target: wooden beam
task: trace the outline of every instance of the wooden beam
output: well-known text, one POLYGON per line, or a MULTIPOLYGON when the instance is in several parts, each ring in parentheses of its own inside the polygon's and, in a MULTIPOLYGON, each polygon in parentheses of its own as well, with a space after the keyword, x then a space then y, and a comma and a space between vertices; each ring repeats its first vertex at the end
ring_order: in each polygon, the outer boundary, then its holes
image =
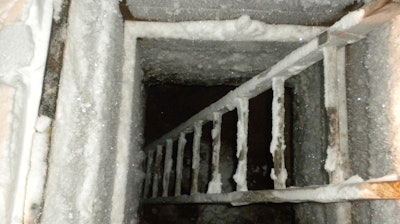
POLYGON ((161 167, 163 152, 162 153, 163 148, 162 145, 158 145, 157 147, 157 151, 156 156, 154 170, 153 178, 152 193, 152 197, 154 198, 158 197, 158 194, 159 182, 161 178, 161 167))
POLYGON ((211 180, 208 185, 208 189, 207 192, 208 194, 213 193, 221 193, 222 189, 221 188, 222 184, 221 179, 221 175, 219 171, 220 150, 221 144, 221 130, 222 118, 222 114, 218 112, 215 112, 214 115, 213 124, 213 128, 211 132, 213 150, 212 154, 211 175, 211 180))
POLYGON ((176 197, 154 198, 144 199, 143 202, 147 204, 184 204, 191 203, 238 204, 265 203, 294 203, 309 202, 328 203, 363 200, 400 200, 400 181, 396 181, 372 182, 348 183, 327 185, 323 186, 318 186, 299 188, 291 188, 276 190, 263 190, 259 191, 235 192, 220 194, 208 194, 184 195, 176 197))
POLYGON ((172 139, 168 139, 167 141, 165 157, 164 161, 164 165, 163 184, 163 191, 162 196, 164 197, 168 196, 169 185, 170 179, 170 175, 173 163, 172 155, 173 141, 172 139))
POLYGON ((147 160, 146 173, 144 187, 143 198, 145 198, 149 197, 149 192, 151 181, 152 176, 153 172, 152 173, 153 165, 154 155, 154 151, 149 151, 147 154, 147 160))
POLYGON ((248 191, 247 184, 247 156, 248 148, 247 144, 248 134, 248 121, 249 113, 248 98, 239 98, 235 101, 237 101, 237 112, 238 116, 237 129, 237 149, 236 156, 238 160, 237 168, 233 178, 236 183, 236 191, 248 191))
POLYGON ((200 145, 202 133, 202 121, 199 121, 194 123, 194 129, 193 146, 192 165, 192 176, 191 189, 190 194, 192 195, 198 193, 198 179, 200 167, 200 145))
POLYGON ((186 143, 185 134, 186 133, 181 133, 179 138, 178 145, 177 155, 176 166, 176 172, 175 191, 175 196, 181 195, 181 189, 182 177, 183 161, 184 151, 186 143))
POLYGON ((271 177, 274 182, 274 189, 282 189, 286 188, 287 172, 285 165, 285 159, 284 152, 286 147, 285 142, 285 132, 284 134, 285 126, 285 95, 284 97, 285 89, 284 84, 285 80, 281 78, 274 78, 272 82, 273 95, 272 110, 272 139, 270 147, 270 151, 273 157, 274 167, 271 171, 271 177))

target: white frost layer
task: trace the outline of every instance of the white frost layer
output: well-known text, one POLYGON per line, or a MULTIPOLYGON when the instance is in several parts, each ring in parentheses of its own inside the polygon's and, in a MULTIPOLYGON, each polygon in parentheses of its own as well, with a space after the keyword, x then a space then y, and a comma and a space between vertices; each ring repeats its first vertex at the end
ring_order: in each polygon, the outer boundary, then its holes
POLYGON ((343 31, 348 29, 360 23, 364 17, 365 13, 366 12, 362 9, 361 9, 351 12, 345 16, 337 22, 332 26, 331 26, 329 30, 332 31, 343 31))
POLYGON ((209 182, 207 193, 208 194, 217 193, 221 193, 222 189, 221 173, 217 173, 215 179, 209 182))
POLYGON ((326 28, 320 27, 312 27, 292 25, 271 25, 255 20, 251 20, 249 16, 244 15, 236 20, 214 21, 210 20, 206 21, 180 22, 176 23, 171 23, 159 22, 155 23, 149 22, 126 22, 128 30, 136 37, 149 38, 157 38, 161 37, 166 38, 197 40, 217 40, 240 41, 268 41, 291 42, 306 41, 310 40, 317 35, 326 30, 326 28))
POLYGON ((324 167, 326 171, 331 172, 335 171, 336 170, 337 158, 336 149, 335 151, 332 147, 328 147, 327 150, 327 158, 325 162, 325 166, 324 167))
MULTIPOLYGON (((122 25, 117 0, 112 1, 108 0, 94 1, 71 1, 69 14, 67 34, 61 78, 49 160, 48 180, 46 186, 45 203, 40 223, 110 223, 111 200, 113 189, 118 189, 124 195, 118 198, 118 202, 125 202, 125 198, 130 196, 117 187, 113 187, 113 179, 126 186, 127 175, 122 178, 116 174, 119 166, 128 171, 131 164, 129 154, 125 154, 124 160, 116 161, 116 153, 124 153, 124 147, 116 147, 116 137, 120 88, 120 75, 122 42, 122 25)), ((130 120, 126 118, 125 122, 130 124, 130 120)), ((138 158, 142 155, 137 153, 138 158)))
MULTIPOLYGON (((273 157, 275 157, 275 150, 285 150, 286 146, 284 140, 284 115, 285 111, 284 104, 284 78, 273 78, 272 81, 273 96, 272 109, 272 140, 270 146, 270 151, 273 157)), ((284 160, 283 163, 284 165, 284 160)))
POLYGON ((399 176, 396 174, 390 174, 382 177, 369 179, 367 182, 374 182, 389 181, 397 181, 399 180, 399 176))
POLYGON ((43 200, 43 196, 47 170, 47 159, 49 147, 50 132, 51 118, 44 116, 38 118, 36 125, 36 132, 33 139, 31 155, 30 164, 29 176, 27 184, 27 189, 25 202, 24 217, 24 223, 33 223, 37 222, 41 212, 43 200))
POLYGON ((249 112, 248 103, 248 99, 244 98, 236 98, 238 118, 237 127, 237 150, 236 154, 238 161, 237 168, 233 178, 237 184, 237 191, 248 191, 247 184, 247 150, 248 150, 247 146, 248 124, 248 116, 249 112), (239 158, 243 154, 245 158, 239 158))
POLYGON ((311 189, 304 191, 300 194, 297 192, 287 191, 283 192, 277 191, 273 191, 273 195, 282 199, 290 201, 304 201, 308 200, 325 203, 330 202, 334 202, 340 200, 349 200, 359 198, 363 195, 363 192, 357 187, 348 186, 348 184, 362 182, 362 179, 356 175, 343 182, 340 184, 333 184, 326 187, 322 187, 317 189, 311 189))
POLYGON ((61 13, 64 1, 65 0, 53 0, 53 6, 54 10, 53 17, 55 21, 58 21, 60 18, 60 13, 61 13))
POLYGON ((275 170, 273 167, 271 170, 271 172, 270 176, 273 181, 282 184, 283 186, 286 182, 288 175, 286 168, 281 169, 281 171, 277 176, 275 170))

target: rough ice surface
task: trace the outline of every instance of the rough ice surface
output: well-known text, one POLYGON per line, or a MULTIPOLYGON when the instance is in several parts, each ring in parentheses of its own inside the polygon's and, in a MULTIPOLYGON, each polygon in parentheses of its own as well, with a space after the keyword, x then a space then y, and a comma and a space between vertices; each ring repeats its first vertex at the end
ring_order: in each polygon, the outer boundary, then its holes
MULTIPOLYGON (((293 173, 293 186, 300 187, 312 185, 323 185, 328 183, 328 177, 324 168, 324 164, 326 156, 326 145, 327 139, 325 135, 321 135, 326 129, 324 106, 323 85, 323 78, 319 74, 323 74, 323 67, 322 63, 317 63, 302 72, 302 73, 286 81, 289 86, 292 86, 293 98, 293 127, 294 135, 292 140, 293 146, 293 173)), ((307 203, 302 203, 295 206, 295 215, 297 220, 302 220, 301 223, 326 223, 327 217, 326 208, 323 204, 307 203)))
POLYGON ((172 21, 195 20, 209 20, 214 19, 221 20, 237 18, 241 15, 245 14, 262 21, 275 24, 301 24, 305 25, 324 24, 335 21, 341 17, 346 9, 355 3, 351 0, 343 0, 339 1, 329 0, 300 0, 296 1, 270 0, 260 0, 248 1, 242 0, 234 1, 212 0, 168 0, 164 1, 134 0, 128 0, 128 4, 131 11, 138 18, 156 21, 172 21))
MULTIPOLYGON (((396 155, 398 151, 395 146, 397 144, 395 138, 397 130, 393 131, 392 126, 395 116, 391 115, 391 110, 395 108, 397 104, 391 104, 392 99, 398 98, 398 95, 392 95, 396 88, 396 80, 398 76, 397 69, 397 62, 393 63, 394 58, 398 58, 398 48, 399 50, 397 30, 400 25, 398 17, 369 34, 366 39, 351 46, 348 49, 349 60, 347 64, 347 90, 348 96, 347 100, 348 108, 349 132, 349 144, 352 172, 358 174, 365 179, 378 178, 399 172, 396 167, 396 155), (395 35, 395 39, 390 35, 395 35)), ((366 220, 370 220, 371 223, 378 223, 384 221, 386 223, 398 223, 399 218, 399 204, 395 201, 374 201, 370 202, 353 202, 353 223, 362 223, 366 220)))
POLYGON ((29 178, 28 177, 24 214, 24 223, 34 223, 38 222, 43 204, 43 196, 46 178, 47 168, 47 160, 50 143, 51 119, 45 116, 42 116, 38 118, 36 125, 36 132, 33 139, 30 163, 29 178))
MULTIPOLYGON (((390 53, 389 64, 392 70, 392 76, 390 82, 390 108, 391 130, 393 134, 391 150, 392 151, 395 169, 395 173, 400 177, 400 98, 397 96, 400 96, 400 65, 399 67, 400 55, 400 18, 398 17, 393 21, 393 25, 391 30, 389 42, 391 46, 390 53)), ((386 105, 382 103, 381 107, 386 107, 386 105)))
MULTIPOLYGON (((69 22, 57 108, 53 132, 51 150, 49 158, 49 169, 45 195, 45 202, 41 219, 41 223, 110 223, 110 218, 113 192, 114 184, 114 180, 117 176, 115 170, 125 162, 130 165, 129 156, 125 157, 123 161, 116 161, 117 147, 116 147, 121 83, 122 22, 117 1, 72 1, 69 12, 69 22)), ((126 194, 117 199, 124 202, 126 194)), ((126 213, 123 209, 120 213, 126 213)))

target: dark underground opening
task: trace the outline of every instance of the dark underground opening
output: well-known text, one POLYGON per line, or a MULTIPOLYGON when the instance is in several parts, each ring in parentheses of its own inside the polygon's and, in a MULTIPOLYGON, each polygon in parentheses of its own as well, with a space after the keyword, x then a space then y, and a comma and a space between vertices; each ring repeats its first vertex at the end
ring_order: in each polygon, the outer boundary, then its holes
MULTIPOLYGON (((146 95, 145 146, 182 123, 201 110, 222 97, 237 86, 223 85, 212 86, 164 84, 146 85, 146 95)), ((141 211, 143 223, 235 223, 294 223, 294 205, 287 203, 280 204, 268 203, 266 204, 254 204, 243 206, 232 206, 228 204, 181 204, 159 205, 143 204, 141 211)), ((272 118, 272 89, 249 100, 248 165, 247 180, 249 190, 273 189, 273 182, 269 176, 273 165, 272 157, 269 150, 271 140, 272 118)), ((222 193, 235 191, 236 185, 232 178, 235 171, 237 162, 236 153, 236 133, 237 111, 233 110, 222 116, 220 166, 220 171, 222 178, 222 193)), ((212 122, 203 124, 200 152, 201 159, 199 181, 199 193, 205 193, 211 176, 210 171, 212 149, 211 136, 212 122)), ((189 195, 191 184, 191 165, 193 138, 193 134, 186 134, 187 143, 185 147, 183 165, 182 194, 189 195)), ((286 93, 288 99, 286 107, 287 121, 286 130, 286 138, 290 138, 291 132, 291 90, 286 93)), ((287 156, 286 164, 289 175, 287 185, 291 186, 292 161, 290 140, 287 140, 287 156)), ((170 181, 169 196, 173 196, 174 180, 170 181)), ((173 158, 176 158, 177 140, 174 140, 173 158)), ((175 170, 176 164, 173 164, 171 180, 175 177, 175 170)))

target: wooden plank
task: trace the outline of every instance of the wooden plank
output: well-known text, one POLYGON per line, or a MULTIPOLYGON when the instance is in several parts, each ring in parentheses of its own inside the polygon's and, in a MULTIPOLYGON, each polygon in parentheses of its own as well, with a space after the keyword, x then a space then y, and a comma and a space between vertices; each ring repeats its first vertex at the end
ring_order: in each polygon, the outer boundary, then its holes
POLYGON ((194 123, 194 129, 193 146, 192 165, 192 176, 191 189, 190 194, 192 195, 198 193, 198 180, 200 165, 200 144, 202 133, 202 121, 198 121, 194 123))
POLYGON ((177 155, 176 166, 176 172, 175 191, 175 196, 181 195, 181 187, 182 177, 183 161, 184 151, 186 143, 185 134, 186 133, 181 133, 179 138, 178 145, 177 155))
POLYGON ((237 129, 237 149, 236 156, 238 160, 237 168, 233 178, 236 183, 236 191, 248 191, 247 184, 247 156, 248 148, 247 144, 248 132, 248 118, 249 114, 248 99, 246 98, 239 98, 236 100, 237 104, 237 112, 238 116, 237 129))
POLYGON ((173 141, 172 139, 168 139, 167 141, 165 157, 164 161, 164 165, 163 184, 163 191, 162 196, 167 198, 168 194, 170 178, 170 175, 173 163, 172 156, 173 141))
POLYGON ((335 184, 322 186, 318 186, 299 188, 291 188, 276 190, 268 190, 239 192, 241 191, 219 194, 208 194, 184 195, 176 197, 154 198, 144 199, 143 202, 147 204, 176 204, 199 203, 208 203, 221 204, 225 203, 232 204, 270 203, 296 203, 307 202, 330 203, 351 201, 364 200, 400 200, 400 180, 395 181, 367 182, 335 184))
POLYGON ((344 180, 343 174, 339 168, 340 153, 339 130, 338 102, 337 93, 338 90, 337 85, 337 49, 334 45, 330 47, 324 47, 324 75, 325 107, 327 115, 328 121, 328 138, 327 157, 325 165, 325 169, 329 174, 330 183, 339 183, 344 180))
POLYGON ((219 171, 220 150, 221 144, 221 130, 222 118, 222 114, 218 112, 215 112, 214 115, 213 124, 213 128, 211 133, 213 150, 212 156, 211 173, 212 176, 208 186, 207 194, 216 193, 221 193, 222 189, 221 188, 222 184, 221 179, 221 175, 219 171))
POLYGON ((270 146, 270 151, 273 157, 274 167, 271 171, 271 177, 274 181, 274 189, 282 189, 286 188, 287 172, 285 165, 285 159, 284 152, 286 147, 285 142, 285 95, 285 89, 284 84, 285 80, 282 78, 274 78, 272 81, 273 96, 272 109, 272 140, 270 146))
POLYGON ((162 145, 158 145, 157 147, 156 156, 155 162, 154 171, 152 190, 152 197, 154 198, 158 197, 158 194, 159 182, 161 178, 161 167, 163 152, 162 153, 163 148, 162 145))
POLYGON ((345 52, 344 47, 339 48, 332 46, 324 48, 324 73, 325 105, 328 121, 328 138, 327 159, 325 164, 325 168, 329 174, 330 179, 330 183, 339 183, 350 177, 350 167, 348 151, 348 145, 347 116, 346 99, 345 76, 345 52))
POLYGON ((154 155, 154 151, 149 151, 147 154, 147 160, 146 173, 144 187, 143 198, 148 198, 149 196, 149 191, 151 182, 153 165, 154 155))

